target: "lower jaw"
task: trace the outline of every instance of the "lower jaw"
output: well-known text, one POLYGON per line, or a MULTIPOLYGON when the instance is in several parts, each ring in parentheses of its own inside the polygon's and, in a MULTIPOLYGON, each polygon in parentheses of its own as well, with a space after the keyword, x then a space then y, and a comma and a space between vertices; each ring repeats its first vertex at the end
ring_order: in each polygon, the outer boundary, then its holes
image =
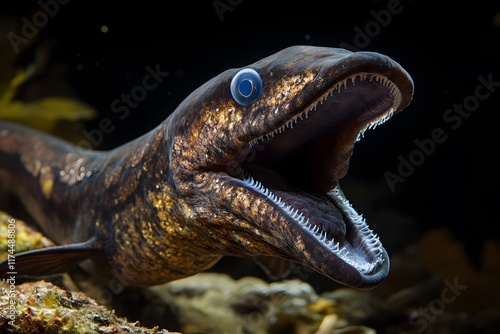
POLYGON ((301 191, 284 190, 283 186, 278 189, 269 189, 261 183, 250 177, 243 181, 256 192, 263 194, 271 200, 288 219, 293 222, 309 242, 317 247, 325 248, 326 251, 339 258, 348 265, 352 265, 359 269, 362 274, 368 274, 377 269, 378 263, 381 253, 381 247, 378 240, 371 232, 362 218, 350 205, 337 184, 327 195, 315 195, 301 191), (361 240, 366 234, 367 242, 361 240), (368 249, 373 244, 377 249, 368 249))

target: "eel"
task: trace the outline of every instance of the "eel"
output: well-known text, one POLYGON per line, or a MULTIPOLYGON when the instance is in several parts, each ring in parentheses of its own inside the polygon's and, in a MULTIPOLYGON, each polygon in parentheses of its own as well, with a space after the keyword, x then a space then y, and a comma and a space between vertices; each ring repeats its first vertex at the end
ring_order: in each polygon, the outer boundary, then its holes
MULTIPOLYGON (((343 285, 363 289, 375 287, 385 279, 389 271, 389 257, 379 238, 350 204, 338 184, 346 174, 355 142, 363 136, 364 131, 384 122, 407 106, 413 97, 413 82, 408 73, 390 57, 374 52, 353 52, 338 48, 298 45, 288 47, 242 68, 231 68, 214 77, 188 95, 162 123, 141 137, 108 151, 85 149, 47 134, 8 122, 0 122, 0 181, 18 197, 40 228, 57 246, 15 254, 16 275, 38 276, 64 272, 78 264, 86 270, 107 279, 115 278, 125 286, 143 287, 160 284, 192 275, 210 268, 223 256, 278 258, 305 266, 343 285)), ((0 272, 4 277, 10 270, 6 259, 0 265, 0 272)))

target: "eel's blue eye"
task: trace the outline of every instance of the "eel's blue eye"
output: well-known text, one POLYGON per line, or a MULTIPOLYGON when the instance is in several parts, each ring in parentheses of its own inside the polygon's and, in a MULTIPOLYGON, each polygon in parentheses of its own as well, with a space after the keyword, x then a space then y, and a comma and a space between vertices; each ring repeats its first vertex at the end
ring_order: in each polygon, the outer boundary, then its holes
POLYGON ((262 88, 262 80, 259 74, 255 70, 247 68, 248 69, 243 69, 236 73, 231 82, 230 89, 232 95, 235 101, 241 105, 247 106, 252 102, 261 94, 262 88))

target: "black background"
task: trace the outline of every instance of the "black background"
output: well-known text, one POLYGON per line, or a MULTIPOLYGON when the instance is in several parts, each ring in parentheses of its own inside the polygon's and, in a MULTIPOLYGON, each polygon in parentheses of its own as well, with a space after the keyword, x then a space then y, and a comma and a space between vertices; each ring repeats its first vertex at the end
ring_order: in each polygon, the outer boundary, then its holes
MULTIPOLYGON (((377 231, 390 254, 395 254, 414 242, 429 229, 444 226, 465 246, 472 261, 479 267, 483 241, 499 237, 498 201, 498 122, 500 87, 454 130, 443 119, 446 110, 474 95, 480 76, 500 83, 500 4, 493 1, 423 3, 419 1, 312 1, 294 2, 234 1, 220 0, 231 8, 219 16, 212 1, 186 2, 135 2, 131 4, 73 0, 61 6, 26 49, 17 55, 15 65, 22 67, 33 62, 37 48, 50 40, 55 42, 47 72, 61 64, 66 68, 64 78, 76 97, 95 107, 100 112, 96 119, 85 124, 87 130, 96 129, 101 118, 110 117, 116 126, 115 131, 105 136, 97 149, 108 149, 135 138, 156 126, 195 88, 227 68, 244 66, 291 45, 304 44, 335 47, 348 45, 388 55, 402 65, 412 76, 415 86, 414 100, 407 109, 389 122, 366 134, 365 139, 356 144, 348 175, 341 185, 356 209, 364 214, 372 228, 377 231), (142 82, 146 66, 157 66, 171 74, 121 121, 111 109, 112 102, 142 82), (418 148, 413 141, 429 139, 435 128, 442 128, 448 137, 445 142, 436 144, 434 151, 402 182, 397 183, 393 192, 385 181, 384 172, 397 173, 400 155, 406 158, 418 148), (390 4, 398 4, 398 13, 391 14, 383 25, 375 20, 390 4), (360 30, 370 35, 361 42, 356 36, 360 30), (110 29, 105 33, 101 31, 102 25, 110 29)), ((31 18, 41 7, 36 1, 21 1, 8 5, 2 2, 3 11, 11 16, 31 18)), ((11 48, 9 41, 2 36, 2 48, 11 48)), ((18 98, 30 99, 27 93, 18 98)))

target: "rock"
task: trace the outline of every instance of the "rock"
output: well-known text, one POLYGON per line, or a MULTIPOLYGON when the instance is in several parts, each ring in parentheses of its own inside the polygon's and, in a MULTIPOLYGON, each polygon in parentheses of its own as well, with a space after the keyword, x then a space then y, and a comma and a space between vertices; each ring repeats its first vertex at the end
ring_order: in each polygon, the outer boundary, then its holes
POLYGON ((118 317, 111 311, 85 296, 83 293, 69 291, 58 287, 49 282, 41 281, 16 285, 6 281, 0 291, 0 333, 20 333, 24 334, 33 333, 100 333, 105 334, 117 333, 166 334, 170 332, 156 327, 152 329, 141 327, 139 323, 129 323, 126 319, 118 317))
POLYGON ((228 333, 253 333, 258 334, 271 333, 274 327, 286 326, 292 328, 309 324, 319 320, 318 315, 312 314, 308 311, 307 306, 317 301, 319 297, 309 285, 300 281, 292 281, 268 284, 260 279, 250 277, 234 280, 227 275, 212 273, 204 273, 173 282, 168 284, 151 288, 163 299, 166 304, 175 305, 176 312, 185 332, 228 333))
MULTIPOLYGON (((157 327, 151 328, 140 327, 139 322, 129 323, 125 318, 117 317, 114 312, 96 302, 81 292, 72 292, 46 281, 19 283, 20 278, 13 275, 11 279, 3 279, 0 283, 0 333, 7 333, 125 333, 165 333, 172 333, 157 327)), ((51 246, 52 242, 40 233, 32 229, 21 220, 15 219, 0 211, 0 260, 4 260, 9 255, 15 255, 23 251, 51 246)), ((51 278, 59 284, 76 289, 68 275, 56 275, 51 278)))
POLYGON ((265 334, 313 333, 324 334, 337 333, 374 333, 371 329, 354 326, 349 327, 347 322, 338 316, 336 306, 333 300, 320 297, 309 284, 297 279, 271 283, 252 277, 247 277, 236 280, 227 275, 215 273, 201 273, 193 276, 149 289, 155 292, 174 310, 185 332, 228 334, 242 333, 265 334))
POLYGON ((7 258, 8 252, 8 241, 12 239, 15 243, 15 253, 19 253, 24 251, 52 246, 54 245, 53 242, 29 226, 24 221, 13 218, 0 210, 0 260, 7 258), (13 232, 9 237, 9 229, 13 232))

